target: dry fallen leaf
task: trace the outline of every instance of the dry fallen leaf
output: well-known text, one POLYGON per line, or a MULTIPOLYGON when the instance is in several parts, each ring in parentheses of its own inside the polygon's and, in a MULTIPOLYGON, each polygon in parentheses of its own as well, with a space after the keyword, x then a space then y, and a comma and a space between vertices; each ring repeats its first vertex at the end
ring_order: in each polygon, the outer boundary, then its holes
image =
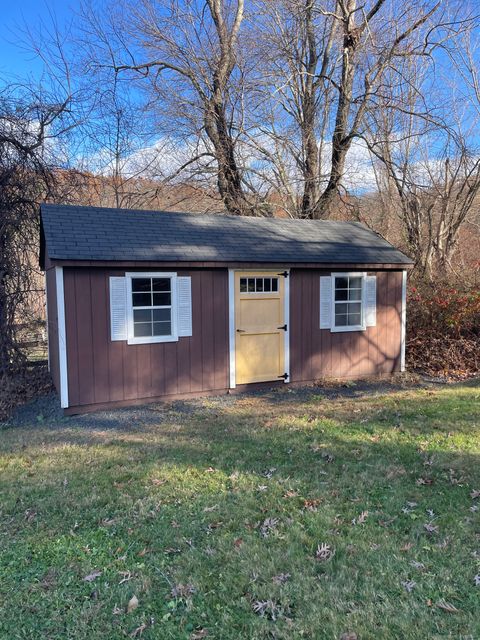
POLYGON ((357 640, 358 638, 357 634, 354 632, 345 632, 340 636, 340 640, 357 640))
POLYGON ((438 602, 436 604, 437 607, 449 613, 458 613, 459 611, 455 606, 450 603, 449 603, 442 599, 438 602))
POLYGON ((474 499, 479 498, 480 496, 480 490, 473 490, 470 494, 471 498, 474 499))
POLYGON ((305 499, 303 502, 304 507, 306 510, 314 512, 317 511, 317 508, 321 502, 321 499, 305 499))
POLYGON ((410 581, 406 581, 402 582, 402 585, 408 593, 412 592, 416 585, 415 581, 408 580, 410 581))
POLYGON ((201 640, 206 637, 208 636, 208 630, 204 628, 200 628, 202 629, 195 630, 190 636, 190 640, 201 640))
POLYGON ((426 531, 431 534, 436 533, 438 533, 438 526, 434 525, 430 523, 425 523, 423 526, 426 531))
POLYGON ((315 552, 315 558, 320 561, 326 561, 330 559, 334 556, 335 552, 327 543, 322 543, 317 546, 316 554, 315 552))
POLYGON ((178 584, 171 588, 171 593, 172 597, 179 598, 187 598, 195 593, 195 588, 192 584, 186 583, 188 584, 178 584))
POLYGON ((280 519, 276 518, 266 518, 263 522, 260 527, 260 532, 261 536, 265 538, 269 536, 271 532, 275 530, 280 519))
POLYGON ((292 574, 286 573, 280 573, 279 575, 273 576, 272 581, 276 584, 280 585, 286 582, 290 579, 291 575, 292 574))
POLYGON ((89 574, 83 578, 83 581, 87 582, 91 582, 95 580, 98 577, 102 575, 102 572, 100 571, 93 571, 93 572, 89 574))
POLYGON ((133 638, 140 637, 143 633, 143 631, 147 628, 147 624, 145 623, 143 623, 133 631, 130 633, 130 637, 133 638))
POLYGON ((120 585, 130 580, 134 577, 132 573, 129 571, 119 571, 119 574, 123 576, 121 581, 118 584, 120 585))
POLYGON ((134 594, 131 599, 129 601, 127 607, 127 613, 130 613, 136 609, 139 605, 139 603, 138 599, 134 594))

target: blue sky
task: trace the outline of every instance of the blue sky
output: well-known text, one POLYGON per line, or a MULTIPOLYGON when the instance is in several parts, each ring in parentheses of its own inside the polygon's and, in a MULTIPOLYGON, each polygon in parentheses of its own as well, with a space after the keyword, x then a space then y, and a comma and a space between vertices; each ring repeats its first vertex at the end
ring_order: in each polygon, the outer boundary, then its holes
POLYGON ((6 76, 23 77, 30 75, 39 76, 42 70, 41 62, 25 50, 25 46, 21 43, 22 36, 19 32, 26 21, 33 30, 43 21, 47 26, 50 22, 49 11, 54 14, 60 24, 68 22, 79 2, 75 0, 70 1, 66 0, 3 0, 1 4, 0 37, 0 80, 6 76))

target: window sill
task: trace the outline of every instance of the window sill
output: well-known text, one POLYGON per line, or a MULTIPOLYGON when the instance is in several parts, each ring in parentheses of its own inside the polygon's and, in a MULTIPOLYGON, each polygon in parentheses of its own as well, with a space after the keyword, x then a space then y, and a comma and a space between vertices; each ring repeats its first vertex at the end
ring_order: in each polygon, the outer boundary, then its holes
POLYGON ((128 338, 127 343, 128 345, 149 344, 163 343, 172 342, 178 342, 178 336, 159 336, 155 337, 146 337, 128 338))
POLYGON ((365 326, 350 326, 346 327, 333 327, 331 328, 331 332, 351 332, 364 331, 368 328, 365 326))

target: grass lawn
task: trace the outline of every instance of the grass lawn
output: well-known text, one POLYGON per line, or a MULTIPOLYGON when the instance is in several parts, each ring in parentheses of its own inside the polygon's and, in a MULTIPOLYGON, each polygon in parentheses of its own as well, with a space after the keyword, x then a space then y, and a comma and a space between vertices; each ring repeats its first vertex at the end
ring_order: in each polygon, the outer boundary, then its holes
POLYGON ((433 388, 355 394, 355 387, 340 390, 340 397, 315 389, 209 399, 49 421, 40 415, 30 424, 0 429, 0 639, 114 639, 118 638, 216 640, 324 638, 395 639, 480 638, 480 485, 480 383, 433 388))

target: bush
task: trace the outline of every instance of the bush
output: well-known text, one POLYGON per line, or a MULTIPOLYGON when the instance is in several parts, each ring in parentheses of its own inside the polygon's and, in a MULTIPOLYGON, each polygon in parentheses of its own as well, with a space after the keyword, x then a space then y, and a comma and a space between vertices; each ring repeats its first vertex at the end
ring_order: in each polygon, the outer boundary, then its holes
POLYGON ((407 318, 407 360, 409 368, 421 370, 431 375, 440 375, 462 377, 478 374, 480 370, 480 289, 461 290, 449 287, 429 287, 424 285, 419 287, 410 287, 407 296, 408 313, 407 318))

